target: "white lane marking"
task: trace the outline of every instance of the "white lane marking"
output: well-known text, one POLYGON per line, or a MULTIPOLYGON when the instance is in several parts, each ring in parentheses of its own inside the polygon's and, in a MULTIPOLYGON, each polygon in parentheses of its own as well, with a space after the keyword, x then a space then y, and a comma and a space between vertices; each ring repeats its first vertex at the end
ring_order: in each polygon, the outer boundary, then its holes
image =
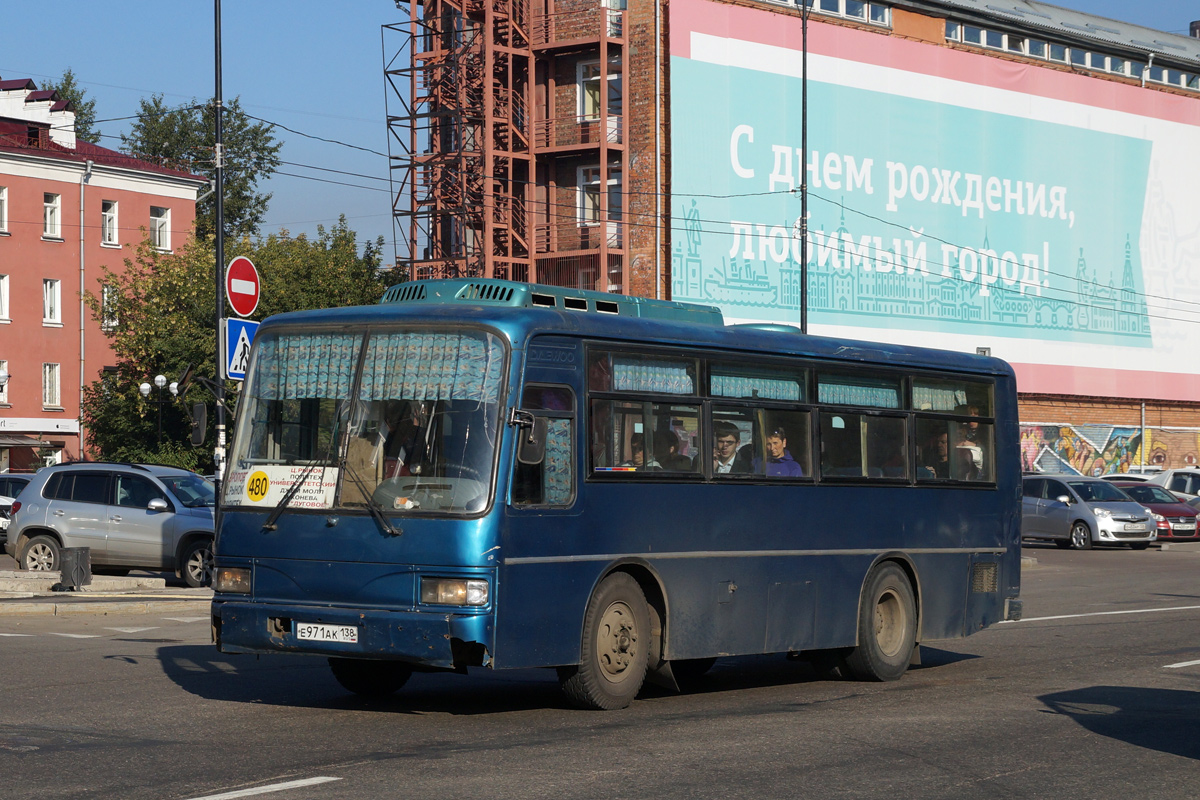
POLYGON ((166 620, 188 623, 203 621, 211 619, 207 616, 192 616, 190 617, 176 617, 162 618, 166 620))
POLYGON ((31 634, 8 633, 0 633, 0 636, 9 637, 31 637, 35 635, 31 634))
POLYGON ((333 777, 314 777, 316 778, 303 779, 236 791, 193 798, 188 800, 229 800, 236 798, 252 796, 281 791, 289 789, 317 785, 341 780, 341 778, 333 777))
POLYGON ((100 638, 100 635, 91 635, 67 633, 50 632, 49 635, 70 638, 84 639, 91 638, 100 638))
POLYGON ((1187 667, 1196 665, 1200 665, 1200 660, 1192 660, 1194 661, 1189 661, 1177 663, 1169 665, 1165 665, 1164 668, 1173 669, 1187 667))
POLYGON ((114 631, 129 634, 153 630, 157 629, 158 626, 153 626, 149 627, 106 627, 105 630, 114 631))
MULTIPOLYGON (((1026 622, 1056 620, 1091 617, 1097 616, 1120 615, 1164 612, 1190 610, 1200 610, 1200 606, 1179 607, 1127 610, 1114 611, 1040 617, 1036 618, 1023 618, 1017 622, 1026 622)), ((1014 621, 1005 619, 1005 623, 1014 621)))

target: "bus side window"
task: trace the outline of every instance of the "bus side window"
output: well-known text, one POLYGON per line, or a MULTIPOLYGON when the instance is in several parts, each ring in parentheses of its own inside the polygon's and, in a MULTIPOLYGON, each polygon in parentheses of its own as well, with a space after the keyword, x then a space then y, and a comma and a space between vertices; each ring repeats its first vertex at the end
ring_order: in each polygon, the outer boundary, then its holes
POLYGON ((547 419, 545 455, 540 464, 524 464, 514 460, 512 496, 514 505, 569 506, 574 500, 574 395, 568 387, 554 386, 528 386, 525 390, 522 404, 524 409, 547 419))

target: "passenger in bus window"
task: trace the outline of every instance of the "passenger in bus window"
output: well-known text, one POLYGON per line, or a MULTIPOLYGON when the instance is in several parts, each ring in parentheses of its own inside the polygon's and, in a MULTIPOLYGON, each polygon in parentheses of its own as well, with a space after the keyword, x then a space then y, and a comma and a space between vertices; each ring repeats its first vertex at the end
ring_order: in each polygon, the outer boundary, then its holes
POLYGON ((630 440, 630 458, 620 464, 623 467, 630 467, 641 468, 645 466, 644 447, 644 434, 639 432, 631 433, 630 440))
POLYGON ((743 460, 738 459, 741 432, 734 424, 722 421, 716 421, 713 426, 714 445, 713 460, 713 474, 726 474, 743 472, 747 471, 743 460))
POLYGON ((950 477, 949 446, 949 439, 948 432, 944 429, 933 433, 923 451, 922 477, 946 479, 950 477))
POLYGON ((654 458, 664 471, 692 471, 692 461, 679 453, 680 443, 678 435, 672 430, 666 429, 655 432, 653 438, 654 446, 653 450, 654 458))
POLYGON ((766 433, 763 444, 766 455, 765 463, 762 457, 756 456, 752 463, 755 474, 764 474, 769 477, 803 477, 804 473, 802 467, 792 456, 787 447, 786 431, 781 427, 777 426, 766 433))

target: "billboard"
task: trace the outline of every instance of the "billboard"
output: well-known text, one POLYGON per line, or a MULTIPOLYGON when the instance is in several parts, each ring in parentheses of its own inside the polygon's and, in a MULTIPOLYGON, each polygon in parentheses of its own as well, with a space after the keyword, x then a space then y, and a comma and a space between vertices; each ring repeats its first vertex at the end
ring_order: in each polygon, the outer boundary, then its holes
POLYGON ((672 298, 719 305, 729 320, 798 323, 801 297, 800 179, 808 178, 808 321, 812 333, 973 351, 984 346, 1015 365, 1021 391, 1182 400, 1200 399, 1200 378, 1189 357, 1200 341, 1200 197, 1194 189, 1200 176, 1200 100, 1039 66, 809 19, 808 45, 808 153, 801 149, 801 22, 799 16, 702 0, 672 0, 671 9, 672 298))

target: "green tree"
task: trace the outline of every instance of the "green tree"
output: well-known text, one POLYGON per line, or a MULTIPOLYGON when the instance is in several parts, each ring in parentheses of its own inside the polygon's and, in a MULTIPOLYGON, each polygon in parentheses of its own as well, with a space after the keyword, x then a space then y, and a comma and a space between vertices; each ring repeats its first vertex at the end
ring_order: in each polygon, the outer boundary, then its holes
MULTIPOLYGON (((272 125, 251 120, 241 108, 239 99, 226 103, 223 119, 224 181, 224 219, 226 236, 232 238, 257 235, 272 194, 256 192, 259 182, 267 179, 279 167, 282 144, 274 138, 272 125)), ((122 135, 122 149, 142 159, 209 178, 215 179, 215 115, 213 102, 201 104, 194 100, 189 106, 168 107, 160 94, 141 101, 138 116, 128 135, 122 135)), ((197 204, 196 233, 202 239, 215 234, 215 195, 211 194, 197 204)))
MULTIPOLYGON (((95 319, 116 321, 104 327, 116 357, 116 367, 85 389, 83 416, 95 458, 168 463, 204 472, 213 470, 213 397, 201 381, 193 382, 181 399, 163 391, 163 445, 157 444, 157 388, 152 388, 148 399, 141 396, 137 386, 160 373, 175 382, 190 363, 199 377, 215 380, 216 362, 214 253, 211 240, 193 240, 172 254, 160 253, 146 241, 125 261, 123 270, 104 269, 100 284, 111 287, 108 305, 102 305, 100 287, 85 296, 95 319), (209 425, 204 448, 189 447, 191 404, 199 402, 209 403, 209 425)), ((398 279, 392 274, 379 271, 382 240, 366 244, 360 256, 357 238, 342 218, 331 230, 320 229, 316 238, 290 237, 285 231, 254 242, 249 237, 226 242, 226 257, 248 256, 255 264, 261 275, 262 297, 255 319, 292 310, 376 303, 386 287, 398 279)), ((231 409, 240 384, 228 382, 225 391, 231 409)))
POLYGON ((44 89, 56 91, 59 97, 69 101, 75 114, 75 131, 77 138, 95 144, 100 142, 100 133, 95 127, 96 114, 95 110, 96 100, 86 99, 87 90, 78 84, 72 69, 68 67, 57 82, 50 82, 43 86, 44 89))

